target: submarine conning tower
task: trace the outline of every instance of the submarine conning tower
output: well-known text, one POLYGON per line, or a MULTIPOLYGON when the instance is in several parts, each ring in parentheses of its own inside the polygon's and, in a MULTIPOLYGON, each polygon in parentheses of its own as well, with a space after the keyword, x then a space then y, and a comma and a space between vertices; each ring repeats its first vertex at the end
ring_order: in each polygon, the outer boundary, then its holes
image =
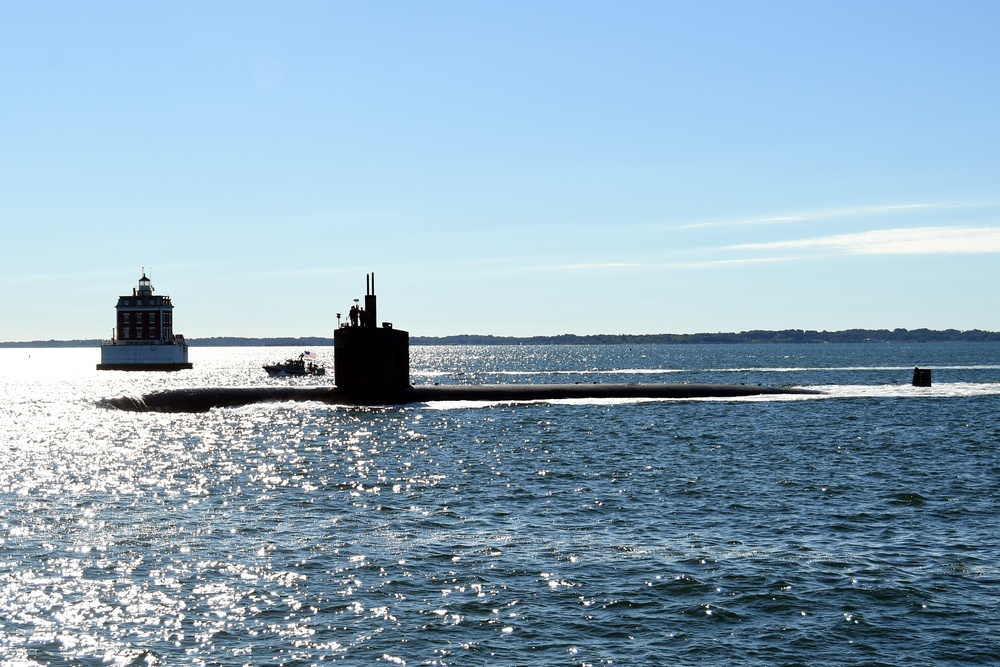
POLYGON ((384 322, 377 326, 377 308, 373 273, 366 275, 366 292, 363 309, 357 302, 351 307, 348 319, 334 333, 334 361, 335 383, 341 392, 360 398, 377 398, 381 395, 409 387, 409 339, 408 332, 394 328, 390 322, 384 322))

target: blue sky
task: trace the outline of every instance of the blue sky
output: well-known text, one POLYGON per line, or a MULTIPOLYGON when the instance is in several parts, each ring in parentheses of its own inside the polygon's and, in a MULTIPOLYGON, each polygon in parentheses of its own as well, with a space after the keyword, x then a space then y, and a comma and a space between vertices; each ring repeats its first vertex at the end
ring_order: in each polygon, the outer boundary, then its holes
POLYGON ((329 336, 374 271, 381 319, 416 334, 688 333, 758 329, 943 328, 1000 330, 1000 39, 1000 2, 850 2, 88 2, 0 3, 0 341, 109 337, 118 294, 130 293, 145 266, 158 293, 174 298, 176 331, 192 336, 329 336))

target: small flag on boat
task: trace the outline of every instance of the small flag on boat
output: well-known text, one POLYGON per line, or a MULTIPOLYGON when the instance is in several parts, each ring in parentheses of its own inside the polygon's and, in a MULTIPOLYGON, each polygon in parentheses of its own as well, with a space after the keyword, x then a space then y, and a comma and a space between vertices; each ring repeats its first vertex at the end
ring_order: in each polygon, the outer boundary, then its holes
POLYGON ((306 350, 308 351, 304 351, 303 356, 308 359, 313 359, 317 358, 317 355, 313 352, 306 350))

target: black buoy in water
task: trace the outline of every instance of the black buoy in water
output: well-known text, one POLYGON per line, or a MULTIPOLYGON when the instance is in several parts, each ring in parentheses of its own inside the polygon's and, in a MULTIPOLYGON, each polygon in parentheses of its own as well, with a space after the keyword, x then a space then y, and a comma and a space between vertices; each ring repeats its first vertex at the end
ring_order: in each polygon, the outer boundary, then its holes
POLYGON ((919 387, 932 387, 932 373, 931 369, 922 369, 918 367, 915 367, 913 372, 912 385, 919 387))

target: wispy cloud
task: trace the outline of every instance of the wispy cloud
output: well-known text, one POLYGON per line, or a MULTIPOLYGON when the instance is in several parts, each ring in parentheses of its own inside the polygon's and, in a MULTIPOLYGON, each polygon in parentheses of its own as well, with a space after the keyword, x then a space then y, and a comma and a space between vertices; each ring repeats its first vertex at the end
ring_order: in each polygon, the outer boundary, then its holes
POLYGON ((541 273, 613 271, 639 269, 647 267, 647 264, 631 262, 602 262, 598 263, 576 263, 554 264, 527 264, 488 268, 485 272, 499 274, 520 274, 541 273))
POLYGON ((957 254, 979 254, 1000 253, 1000 227, 923 227, 881 230, 835 235, 806 239, 735 245, 728 249, 749 250, 766 250, 820 248, 833 249, 847 254, 872 255, 957 254))
POLYGON ((995 203, 941 203, 919 202, 913 203, 846 207, 822 209, 769 216, 712 220, 688 223, 684 227, 693 228, 746 226, 783 224, 840 219, 849 219, 921 211, 990 206, 995 206, 995 203))

